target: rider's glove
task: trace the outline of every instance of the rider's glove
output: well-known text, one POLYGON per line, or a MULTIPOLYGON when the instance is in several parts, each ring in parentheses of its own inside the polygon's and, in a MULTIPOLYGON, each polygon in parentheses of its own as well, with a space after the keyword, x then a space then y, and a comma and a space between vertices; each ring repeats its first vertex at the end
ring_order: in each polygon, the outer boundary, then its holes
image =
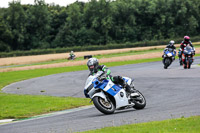
POLYGON ((104 76, 99 77, 98 80, 101 81, 107 78, 105 77, 107 76, 102 75, 104 76))
POLYGON ((105 79, 106 79, 106 73, 102 71, 103 72, 98 78, 99 81, 101 81, 105 79))

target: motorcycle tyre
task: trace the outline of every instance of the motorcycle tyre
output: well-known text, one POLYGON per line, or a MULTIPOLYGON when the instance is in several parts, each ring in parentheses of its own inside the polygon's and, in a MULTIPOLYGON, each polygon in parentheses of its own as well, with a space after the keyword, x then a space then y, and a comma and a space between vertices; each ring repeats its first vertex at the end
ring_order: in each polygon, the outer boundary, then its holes
POLYGON ((187 67, 189 70, 191 67, 191 65, 189 61, 188 60, 187 67))
POLYGON ((184 65, 183 64, 182 59, 180 62, 179 60, 180 66, 184 65))
POLYGON ((133 102, 136 104, 132 107, 138 110, 141 109, 143 109, 146 105, 146 100, 142 93, 137 90, 137 92, 140 96, 141 98, 142 96, 143 102, 144 103, 141 103, 138 101, 133 102))
POLYGON ((101 99, 99 98, 103 99, 101 97, 95 96, 92 100, 95 107, 101 112, 105 114, 113 114, 114 113, 116 108, 115 107, 113 103, 111 102, 113 101, 109 101, 109 103, 111 106, 111 108, 107 108, 103 105, 101 103, 99 100, 101 99))
POLYGON ((186 69, 187 69, 187 63, 186 59, 183 63, 183 68, 186 69))
POLYGON ((171 64, 172 62, 173 61, 168 58, 164 58, 166 59, 163 59, 164 67, 164 69, 167 69, 171 64), (170 63, 167 63, 168 62, 170 63))

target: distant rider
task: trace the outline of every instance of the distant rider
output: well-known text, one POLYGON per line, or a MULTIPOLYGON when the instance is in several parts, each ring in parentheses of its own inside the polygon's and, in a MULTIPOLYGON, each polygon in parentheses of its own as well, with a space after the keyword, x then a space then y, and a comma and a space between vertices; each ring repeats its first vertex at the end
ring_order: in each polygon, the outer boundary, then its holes
MULTIPOLYGON (((95 58, 90 58, 87 63, 88 68, 90 72, 89 76, 92 75, 93 75, 99 71, 102 71, 107 74, 106 75, 107 78, 112 80, 113 82, 113 83, 121 85, 124 88, 126 88, 126 93, 127 91, 129 95, 130 93, 132 97, 132 95, 137 96, 138 94, 133 92, 135 91, 132 89, 131 88, 123 79, 121 76, 111 76, 111 72, 110 69, 109 69, 104 65, 99 65, 99 63, 97 59, 95 58)), ((88 96, 85 92, 85 96, 88 97, 88 96)))
POLYGON ((71 60, 74 60, 75 59, 75 55, 73 51, 71 51, 69 55, 71 60))
MULTIPOLYGON (((184 36, 184 40, 181 42, 180 46, 182 58, 182 62, 184 63, 185 59, 185 55, 183 53, 185 47, 189 45, 193 48, 194 48, 191 41, 190 42, 190 37, 188 36, 184 36)), ((194 50, 194 54, 195 56, 195 52, 194 50)))
POLYGON ((176 52, 176 47, 174 46, 175 42, 174 40, 171 40, 164 50, 164 53, 167 49, 171 48, 172 49, 174 53, 173 58, 173 60, 175 60, 176 52))

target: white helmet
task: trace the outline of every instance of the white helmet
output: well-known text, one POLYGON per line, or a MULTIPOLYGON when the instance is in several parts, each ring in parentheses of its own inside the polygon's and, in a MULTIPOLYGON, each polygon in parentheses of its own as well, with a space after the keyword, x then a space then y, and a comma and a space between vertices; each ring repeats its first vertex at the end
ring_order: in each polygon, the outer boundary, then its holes
POLYGON ((92 58, 88 59, 87 65, 88 67, 91 72, 97 72, 97 68, 99 64, 98 60, 95 58, 92 58))
POLYGON ((174 40, 171 40, 169 43, 170 46, 173 46, 175 42, 174 40))

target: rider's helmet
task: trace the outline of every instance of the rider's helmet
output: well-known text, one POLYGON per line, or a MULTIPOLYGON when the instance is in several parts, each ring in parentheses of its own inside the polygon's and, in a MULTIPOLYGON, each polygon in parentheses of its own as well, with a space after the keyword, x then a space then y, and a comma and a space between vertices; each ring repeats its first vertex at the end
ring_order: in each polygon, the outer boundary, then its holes
POLYGON ((95 73, 97 72, 97 68, 99 64, 98 60, 95 58, 92 58, 88 59, 87 65, 89 70, 92 72, 96 72, 95 73))
POLYGON ((184 36, 184 41, 189 42, 190 41, 190 37, 188 36, 184 36))
POLYGON ((170 46, 173 46, 175 42, 176 41, 171 40, 169 43, 170 46))
POLYGON ((71 51, 71 54, 73 54, 73 51, 71 51))

